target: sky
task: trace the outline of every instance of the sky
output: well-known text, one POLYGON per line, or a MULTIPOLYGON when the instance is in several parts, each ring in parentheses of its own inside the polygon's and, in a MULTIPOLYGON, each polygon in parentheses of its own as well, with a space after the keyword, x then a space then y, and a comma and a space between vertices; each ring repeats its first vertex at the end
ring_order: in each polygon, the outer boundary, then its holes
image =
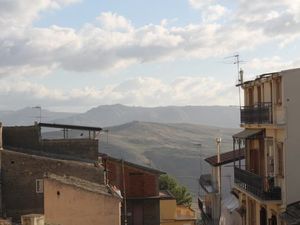
POLYGON ((150 107, 174 105, 238 105, 238 91, 235 85, 238 74, 233 55, 239 54, 245 79, 250 79, 260 74, 299 67, 300 63, 300 0, 176 0, 109 0, 105 1, 93 0, 0 0, 0 110, 13 110, 40 105, 44 110, 82 112, 100 105, 120 104, 150 107))

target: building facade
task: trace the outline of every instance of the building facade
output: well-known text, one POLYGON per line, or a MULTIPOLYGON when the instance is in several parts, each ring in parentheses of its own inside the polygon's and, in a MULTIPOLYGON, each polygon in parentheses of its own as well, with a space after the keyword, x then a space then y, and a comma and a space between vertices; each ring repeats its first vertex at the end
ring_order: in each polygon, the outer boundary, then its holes
POLYGON ((300 180, 297 171, 299 167, 300 152, 298 148, 299 133, 300 119, 299 121, 300 109, 299 87, 300 83, 300 69, 294 69, 273 73, 260 75, 256 79, 238 84, 244 91, 244 106, 241 107, 241 127, 245 129, 233 136, 233 143, 235 154, 240 155, 241 149, 245 148, 245 163, 235 163, 234 173, 235 177, 235 189, 239 194, 240 203, 244 209, 243 218, 243 224, 248 225, 276 225, 285 223, 281 216, 287 209, 290 204, 300 200, 300 180))
MULTIPOLYGON (((98 141, 92 138, 82 139, 73 139, 65 137, 61 139, 42 139, 41 134, 41 126, 53 126, 49 124, 36 124, 33 126, 3 127, 2 131, 3 143, 3 150, 0 151, 1 167, 1 186, 0 184, 1 198, 0 211, 4 218, 12 218, 14 222, 19 222, 22 215, 33 214, 44 214, 44 175, 48 173, 54 173, 61 176, 72 176, 92 182, 100 184, 105 184, 103 167, 98 162, 98 141)), ((56 124, 55 127, 63 128, 65 133, 69 129, 82 129, 101 130, 101 128, 94 128, 56 124)))
POLYGON ((121 198, 114 190, 105 185, 95 183, 73 177, 59 176, 50 173, 44 180, 44 203, 45 223, 49 225, 55 225, 59 224, 66 225, 120 225, 121 221, 120 222, 121 216, 120 214, 121 210, 121 198))
POLYGON ((125 224, 126 219, 128 225, 160 225, 160 206, 159 183, 158 177, 162 174, 164 174, 164 172, 151 168, 139 165, 126 161, 118 159, 102 154, 100 154, 106 174, 107 182, 109 185, 117 187, 121 192, 123 197, 122 210, 122 224, 125 224))

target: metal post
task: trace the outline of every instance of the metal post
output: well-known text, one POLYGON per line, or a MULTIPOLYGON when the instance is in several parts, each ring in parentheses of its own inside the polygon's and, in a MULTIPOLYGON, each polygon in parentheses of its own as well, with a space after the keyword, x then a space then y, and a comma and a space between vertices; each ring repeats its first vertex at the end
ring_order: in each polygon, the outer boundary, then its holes
POLYGON ((123 193, 124 197, 123 195, 124 202, 123 200, 124 204, 124 224, 127 225, 127 207, 126 192, 125 176, 124 161, 122 158, 122 173, 123 193))
POLYGON ((221 216, 221 191, 222 193, 221 184, 221 164, 220 166, 221 160, 221 156, 220 152, 221 152, 220 148, 221 142, 221 138, 219 137, 220 138, 216 138, 217 148, 217 154, 218 170, 218 185, 219 201, 219 220, 221 216))

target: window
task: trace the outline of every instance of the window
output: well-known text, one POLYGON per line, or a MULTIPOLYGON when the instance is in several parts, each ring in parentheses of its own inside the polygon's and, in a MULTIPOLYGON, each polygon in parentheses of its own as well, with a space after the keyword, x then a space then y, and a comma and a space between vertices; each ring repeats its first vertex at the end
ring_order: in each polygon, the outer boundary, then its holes
POLYGON ((36 193, 44 193, 44 188, 43 179, 36 179, 36 193))
POLYGON ((277 153, 278 169, 278 175, 280 176, 284 176, 284 169, 283 154, 283 144, 282 142, 278 142, 277 145, 277 153))

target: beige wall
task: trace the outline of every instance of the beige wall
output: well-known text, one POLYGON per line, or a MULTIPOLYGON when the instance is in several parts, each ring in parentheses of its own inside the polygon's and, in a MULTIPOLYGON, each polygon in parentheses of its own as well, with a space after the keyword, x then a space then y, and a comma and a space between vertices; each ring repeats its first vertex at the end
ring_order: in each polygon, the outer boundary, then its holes
POLYGON ((285 108, 286 112, 286 122, 287 134, 284 151, 285 151, 285 168, 286 190, 286 204, 290 204, 297 201, 300 201, 300 181, 299 177, 300 163, 300 147, 299 149, 300 134, 299 130, 300 126, 300 94, 299 90, 300 80, 300 69, 296 70, 291 70, 282 72, 283 78, 283 104, 285 108))
POLYGON ((116 225, 120 225, 120 202, 118 198, 106 195, 97 194, 70 185, 66 185, 51 179, 45 179, 44 184, 44 195, 45 217, 46 224, 53 225, 116 225))
POLYGON ((166 220, 175 219, 176 215, 176 200, 174 199, 170 199, 172 200, 160 200, 160 220, 166 220))
POLYGON ((176 200, 174 199, 167 199, 163 200, 164 199, 160 200, 160 224, 163 225, 195 225, 196 223, 196 219, 195 212, 189 208, 187 207, 181 206, 177 206, 176 204, 176 200))

